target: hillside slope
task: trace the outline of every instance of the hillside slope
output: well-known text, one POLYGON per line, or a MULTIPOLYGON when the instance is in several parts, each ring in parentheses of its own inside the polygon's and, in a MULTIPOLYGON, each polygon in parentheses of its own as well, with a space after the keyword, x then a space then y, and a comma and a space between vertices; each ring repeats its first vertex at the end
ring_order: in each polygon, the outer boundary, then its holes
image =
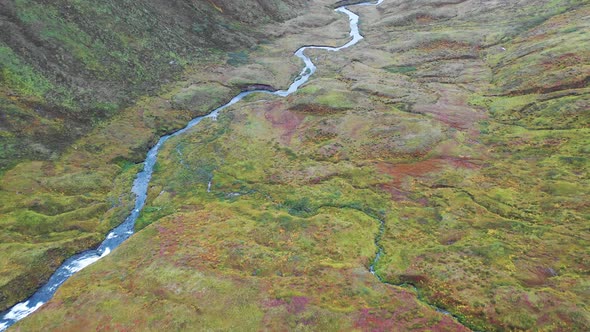
POLYGON ((0 170, 12 165, 22 158, 44 159, 55 158, 70 144, 99 122, 114 115, 141 95, 157 93, 159 87, 180 74, 189 64, 215 58, 233 50, 249 48, 266 39, 256 27, 293 17, 306 1, 302 0, 268 1, 192 1, 184 0, 162 1, 65 1, 12 0, 0 2, 0 104, 1 134, 0 170))

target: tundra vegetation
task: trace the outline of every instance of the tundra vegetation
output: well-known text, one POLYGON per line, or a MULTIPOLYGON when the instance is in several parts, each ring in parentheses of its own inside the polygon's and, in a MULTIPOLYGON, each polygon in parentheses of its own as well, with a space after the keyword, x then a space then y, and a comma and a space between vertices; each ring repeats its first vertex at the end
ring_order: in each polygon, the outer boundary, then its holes
MULTIPOLYGON (((110 255, 71 278, 47 305, 15 326, 17 330, 184 329, 197 326, 205 330, 384 330, 586 331, 590 329, 589 299, 590 141, 590 4, 581 0, 486 1, 474 0, 387 0, 378 7, 356 7, 365 39, 354 47, 337 53, 316 50, 309 52, 319 69, 307 85, 287 98, 256 94, 166 143, 156 165, 146 205, 136 225, 138 232, 110 255)), ((182 127, 190 117, 207 112, 244 87, 257 83, 284 88, 302 66, 289 54, 302 44, 340 45, 347 40, 347 23, 329 8, 335 1, 311 1, 295 18, 254 27, 255 47, 238 47, 185 63, 179 75, 106 118, 86 124, 90 128, 47 158, 23 157, 4 169, 0 199, 2 291, 5 307, 24 297, 67 255, 96 244, 109 229, 123 219, 133 203, 129 190, 144 153, 160 134, 182 127)), ((22 61, 10 56, 6 66, 20 68, 16 76, 28 83, 19 92, 4 78, 15 104, 34 112, 20 97, 31 83, 47 93, 59 91, 51 79, 43 79, 22 61)), ((7 142, 18 134, 35 140, 35 126, 23 117, 29 131, 3 131, 7 142)), ((215 15, 227 15, 222 1, 212 1, 215 15)), ((38 91, 26 98, 49 98, 38 91)))

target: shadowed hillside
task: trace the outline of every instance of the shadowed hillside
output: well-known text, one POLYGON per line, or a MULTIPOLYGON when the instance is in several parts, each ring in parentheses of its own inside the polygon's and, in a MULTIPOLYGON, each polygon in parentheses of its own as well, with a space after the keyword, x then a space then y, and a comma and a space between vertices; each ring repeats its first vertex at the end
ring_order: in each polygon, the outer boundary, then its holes
POLYGON ((184 0, 162 1, 63 1, 5 0, 0 3, 0 135, 0 170, 14 164, 21 158, 45 159, 54 158, 75 139, 84 134, 97 123, 116 114, 123 107, 132 104, 138 96, 155 93, 161 85, 174 78, 191 63, 217 58, 229 51, 254 47, 266 38, 258 29, 261 25, 293 17, 304 4, 305 0, 279 1, 194 1, 184 0))

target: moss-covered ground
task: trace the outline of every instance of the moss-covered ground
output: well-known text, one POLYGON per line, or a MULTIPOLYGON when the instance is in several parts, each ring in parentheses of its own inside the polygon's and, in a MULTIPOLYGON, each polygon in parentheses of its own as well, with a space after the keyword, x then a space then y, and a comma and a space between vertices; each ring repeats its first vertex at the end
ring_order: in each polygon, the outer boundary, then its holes
MULTIPOLYGON (((167 143, 158 159, 146 206, 137 224, 138 233, 109 256, 70 279, 40 311, 15 326, 17 330, 173 329, 234 330, 391 330, 586 331, 590 328, 589 302, 589 202, 590 102, 589 5, 583 1, 386 1, 379 7, 358 9, 365 39, 353 48, 338 53, 310 52, 319 69, 308 85, 285 99, 256 94, 167 143), (369 272, 379 247, 384 252, 374 266, 377 277, 369 272), (432 305, 444 309, 456 317, 441 314, 432 305)), ((6 189, 31 194, 17 200, 7 194, 3 200, 10 227, 19 227, 24 220, 59 220, 67 212, 86 222, 54 222, 61 232, 79 232, 86 227, 109 228, 129 206, 128 187, 137 168, 134 164, 153 140, 163 121, 173 127, 193 113, 175 105, 206 105, 207 98, 228 87, 196 84, 205 80, 187 71, 185 84, 171 87, 166 98, 150 98, 75 144, 61 163, 31 163, 5 173, 6 189), (128 144, 112 145, 112 136, 128 144), (110 163, 97 162, 96 153, 110 163)), ((229 56, 230 65, 220 73, 244 84, 256 73, 271 78, 263 82, 283 86, 298 69, 295 60, 284 66, 284 49, 331 37, 347 37, 328 11, 312 13, 271 28, 276 40, 246 58, 240 52, 229 56), (302 22, 310 24, 298 34, 287 33, 302 22), (310 22, 327 25, 317 30, 310 22)), ((32 224, 47 227, 46 237, 56 231, 42 221, 32 224)), ((14 234, 26 236, 27 226, 14 234)))

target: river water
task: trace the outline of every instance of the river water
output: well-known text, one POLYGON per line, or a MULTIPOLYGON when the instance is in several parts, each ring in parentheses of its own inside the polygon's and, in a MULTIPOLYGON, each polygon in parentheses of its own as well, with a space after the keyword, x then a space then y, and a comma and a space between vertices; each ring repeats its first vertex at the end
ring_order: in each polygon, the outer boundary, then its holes
MULTIPOLYGON (((47 283, 40 288, 28 299, 18 304, 1 314, 0 325, 0 331, 4 331, 13 324, 31 314, 52 298, 59 287, 74 274, 104 257, 126 240, 134 233, 135 222, 144 206, 146 201, 148 187, 159 152, 164 143, 170 138, 183 134, 206 118, 215 119, 222 110, 237 103, 250 94, 259 93, 272 94, 283 97, 290 95, 307 82, 317 69, 313 62, 304 52, 308 49, 318 49, 333 52, 339 51, 354 45, 363 39, 358 26, 360 17, 344 6, 334 10, 348 16, 350 24, 350 41, 339 47, 317 46, 305 46, 298 49, 294 54, 304 61, 305 67, 291 85, 285 90, 280 90, 272 92, 264 90, 254 90, 239 93, 228 102, 206 115, 192 119, 186 127, 169 135, 162 136, 154 147, 150 149, 146 157, 143 170, 137 174, 133 184, 132 191, 136 196, 134 209, 122 224, 112 230, 98 248, 82 252, 67 259, 50 278, 47 283)), ((360 3, 354 6, 380 5, 384 0, 373 2, 360 3)), ((373 264, 370 269, 374 274, 373 264)), ((379 251, 376 260, 381 255, 379 251)))

